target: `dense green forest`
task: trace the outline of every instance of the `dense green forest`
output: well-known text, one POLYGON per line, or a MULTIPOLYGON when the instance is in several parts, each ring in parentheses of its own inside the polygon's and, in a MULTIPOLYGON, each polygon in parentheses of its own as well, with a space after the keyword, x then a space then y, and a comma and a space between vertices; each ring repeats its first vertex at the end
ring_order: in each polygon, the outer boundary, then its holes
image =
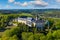
POLYGON ((0 13, 0 40, 60 40, 60 17, 59 19, 60 12, 58 10, 57 12, 55 11, 51 12, 53 11, 48 12, 50 11, 47 12, 46 10, 43 14, 38 14, 40 17, 41 18, 43 18, 49 21, 49 27, 50 25, 49 29, 47 24, 46 23, 44 30, 45 31, 38 30, 34 27, 33 26, 32 24, 32 28, 30 28, 26 25, 21 23, 17 23, 18 26, 13 26, 10 28, 7 28, 8 25, 10 27, 10 23, 14 23, 13 22, 12 20, 16 18, 22 16, 33 17, 37 16, 35 15, 38 13, 34 12, 30 13, 32 14, 27 13, 23 13, 15 14, 4 14, 0 13), (37 13, 36 14, 35 14, 33 13, 37 13), (45 30, 45 29, 46 29, 47 30, 45 30), (30 30, 31 30, 31 31, 30 32, 30 30))

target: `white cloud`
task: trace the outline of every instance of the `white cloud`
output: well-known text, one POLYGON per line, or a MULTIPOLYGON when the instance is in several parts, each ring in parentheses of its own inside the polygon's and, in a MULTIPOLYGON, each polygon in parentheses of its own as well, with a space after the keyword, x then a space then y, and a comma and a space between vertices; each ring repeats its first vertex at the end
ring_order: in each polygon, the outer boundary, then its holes
POLYGON ((16 0, 9 0, 7 1, 11 3, 15 1, 16 0))
POLYGON ((25 2, 21 5, 23 6, 27 6, 28 4, 29 3, 25 2))
POLYGON ((18 2, 14 2, 15 5, 18 5, 26 7, 27 6, 31 5, 39 7, 39 6, 43 6, 44 7, 48 5, 49 4, 41 0, 33 0, 35 1, 23 2, 24 3, 18 2))
POLYGON ((22 3, 18 2, 14 2, 15 5, 23 6, 25 6, 23 7, 28 6, 28 3, 26 2, 22 3))
POLYGON ((32 1, 29 3, 35 6, 47 6, 49 4, 45 2, 40 0, 41 1, 36 0, 38 1, 32 1))
POLYGON ((56 2, 60 2, 60 0, 56 0, 56 2))
POLYGON ((18 5, 22 4, 19 2, 14 2, 14 4, 18 5))

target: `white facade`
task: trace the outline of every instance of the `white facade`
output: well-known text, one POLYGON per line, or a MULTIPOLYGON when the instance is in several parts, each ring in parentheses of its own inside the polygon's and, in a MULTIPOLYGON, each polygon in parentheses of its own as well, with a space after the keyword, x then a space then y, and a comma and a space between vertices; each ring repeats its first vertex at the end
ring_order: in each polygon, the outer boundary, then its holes
POLYGON ((24 23, 29 26, 32 27, 32 24, 37 27, 43 27, 45 22, 41 22, 44 20, 37 20, 33 21, 31 17, 26 17, 28 18, 18 18, 18 22, 23 23, 24 23))
POLYGON ((35 26, 35 22, 32 22, 32 18, 28 17, 29 18, 18 18, 18 22, 23 23, 31 27, 33 23, 35 26))

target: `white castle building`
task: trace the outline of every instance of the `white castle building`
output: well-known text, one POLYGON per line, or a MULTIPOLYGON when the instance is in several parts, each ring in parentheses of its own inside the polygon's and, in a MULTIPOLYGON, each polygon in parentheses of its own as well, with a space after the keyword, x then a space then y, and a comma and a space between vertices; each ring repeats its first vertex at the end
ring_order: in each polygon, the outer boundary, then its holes
POLYGON ((29 17, 18 17, 18 21, 19 23, 23 23, 31 27, 32 25, 33 23, 35 27, 35 23, 33 18, 29 17))
POLYGON ((29 26, 29 27, 33 27, 32 26, 33 23, 34 27, 38 27, 39 28, 44 27, 46 21, 42 19, 38 19, 37 16, 35 19, 31 17, 18 17, 18 19, 17 19, 19 23, 23 23, 29 26))

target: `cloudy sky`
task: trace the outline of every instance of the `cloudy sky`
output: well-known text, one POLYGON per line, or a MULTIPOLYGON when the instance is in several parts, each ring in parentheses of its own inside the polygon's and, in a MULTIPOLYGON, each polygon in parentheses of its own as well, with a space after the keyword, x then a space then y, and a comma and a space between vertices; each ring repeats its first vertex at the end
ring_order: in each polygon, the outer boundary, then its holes
POLYGON ((60 9, 60 0, 0 0, 0 9, 46 9, 55 8, 60 9))

